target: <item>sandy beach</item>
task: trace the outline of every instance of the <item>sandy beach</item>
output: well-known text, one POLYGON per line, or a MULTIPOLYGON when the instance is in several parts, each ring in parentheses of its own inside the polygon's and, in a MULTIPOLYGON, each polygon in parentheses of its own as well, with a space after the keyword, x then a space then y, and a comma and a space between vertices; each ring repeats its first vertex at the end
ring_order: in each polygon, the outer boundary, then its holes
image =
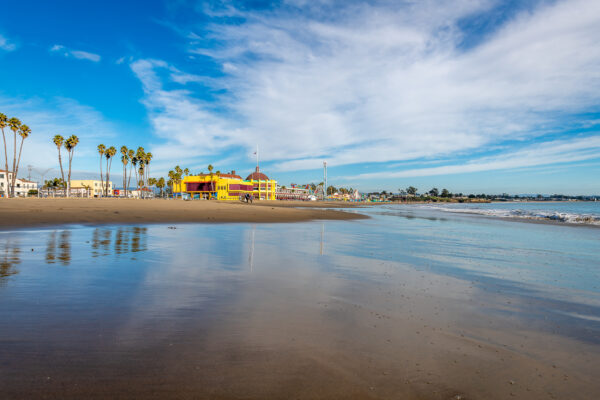
POLYGON ((55 225, 60 224, 117 224, 146 223, 223 222, 254 222, 258 223, 297 222, 313 220, 345 220, 367 218, 360 214, 328 209, 339 207, 334 203, 325 205, 323 209, 301 209, 295 208, 303 202, 292 202, 281 204, 277 202, 256 202, 252 204, 209 201, 189 201, 156 199, 152 200, 117 199, 5 199, 0 202, 0 228, 6 228, 55 225))

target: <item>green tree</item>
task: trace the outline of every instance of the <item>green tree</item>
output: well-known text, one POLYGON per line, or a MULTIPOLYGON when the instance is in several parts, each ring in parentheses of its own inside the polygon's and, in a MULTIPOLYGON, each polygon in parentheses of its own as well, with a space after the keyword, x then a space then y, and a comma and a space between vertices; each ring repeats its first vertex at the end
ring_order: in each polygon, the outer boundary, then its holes
POLYGON ((440 196, 444 198, 448 198, 451 197, 451 193, 446 189, 444 187, 444 190, 443 188, 440 196))
POLYGON ((430 196, 434 197, 438 197, 439 193, 439 190, 438 189, 434 187, 435 188, 433 188, 428 192, 430 196))
MULTIPOLYGON (((62 162, 61 152, 61 148, 63 147, 65 140, 61 135, 55 135, 53 139, 53 143, 56 145, 58 152, 58 157, 61 174, 61 176, 64 182, 64 172, 62 162)), ((65 198, 66 196, 66 190, 65 192, 65 198)))
POLYGON ((21 121, 18 119, 13 117, 8 120, 8 125, 10 130, 13 131, 13 137, 14 141, 13 150, 12 178, 9 183, 11 192, 11 196, 15 197, 14 183, 12 183, 16 181, 15 170, 16 172, 16 163, 17 133, 21 125, 21 121))
POLYGON ((116 148, 112 145, 111 147, 107 149, 105 154, 106 162, 106 181, 105 194, 108 198, 109 193, 110 177, 110 172, 112 164, 112 160, 114 156, 117 152, 116 148))
POLYGON ((96 146, 100 156, 100 172, 101 184, 100 197, 102 197, 104 193, 104 179, 102 169, 102 165, 103 157, 106 151, 106 146, 103 144, 96 146))
POLYGON ((417 193, 418 189, 416 187, 410 186, 406 189, 407 194, 412 195, 410 196, 415 196, 417 193))
POLYGON ((159 188, 160 192, 160 196, 163 197, 163 189, 165 186, 165 181, 164 177, 160 177, 157 181, 156 183, 156 187, 159 188))
MULTIPOLYGON (((7 174, 7 183, 8 181, 8 160, 7 149, 5 133, 4 129, 8 126, 8 119, 6 115, 1 113, 0 114, 0 128, 2 132, 4 146, 5 158, 5 170, 7 174)), ((10 192, 8 186, 6 189, 7 193, 7 197, 10 197, 10 192)))
POLYGON ((28 126, 23 124, 24 125, 20 125, 19 130, 19 135, 21 139, 18 157, 16 162, 16 166, 13 172, 12 183, 12 188, 13 194, 15 189, 16 179, 18 173, 20 161, 22 153, 23 143, 26 138, 30 135, 31 131, 31 130, 28 126))
POLYGON ((121 146, 120 150, 122 157, 121 155, 121 159, 123 166, 123 184, 124 196, 126 199, 127 195, 127 165, 129 161, 128 153, 129 149, 125 146, 121 146))
POLYGON ((70 196, 70 185, 71 177, 72 161, 74 153, 75 148, 79 142, 79 138, 75 135, 71 135, 65 142, 64 146, 68 153, 68 171, 67 190, 67 194, 66 198, 70 196))
POLYGON ((127 155, 130 162, 131 160, 129 175, 127 182, 127 186, 129 189, 130 185, 131 175, 133 171, 134 171, 136 166, 137 160, 135 157, 135 152, 133 149, 129 149, 127 155))

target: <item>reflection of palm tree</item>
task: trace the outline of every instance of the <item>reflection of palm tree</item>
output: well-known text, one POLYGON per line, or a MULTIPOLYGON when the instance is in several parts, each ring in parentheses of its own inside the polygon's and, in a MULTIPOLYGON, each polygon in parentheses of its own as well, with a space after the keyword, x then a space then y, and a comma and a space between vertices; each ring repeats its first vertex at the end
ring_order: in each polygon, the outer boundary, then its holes
POLYGON ((56 231, 52 231, 49 236, 49 237, 46 248, 46 254, 45 259, 47 264, 52 264, 55 262, 56 256, 55 251, 56 253, 56 231))
POLYGON ((58 248, 60 249, 60 253, 57 258, 61 261, 62 265, 66 266, 70 264, 71 258, 71 252, 70 237, 71 233, 70 230, 65 230, 60 233, 58 248))
POLYGON ((3 284, 4 282, 9 276, 17 274, 19 271, 14 267, 21 262, 20 257, 20 247, 14 238, 7 234, 5 245, 4 243, 2 257, 0 260, 0 284, 3 284))

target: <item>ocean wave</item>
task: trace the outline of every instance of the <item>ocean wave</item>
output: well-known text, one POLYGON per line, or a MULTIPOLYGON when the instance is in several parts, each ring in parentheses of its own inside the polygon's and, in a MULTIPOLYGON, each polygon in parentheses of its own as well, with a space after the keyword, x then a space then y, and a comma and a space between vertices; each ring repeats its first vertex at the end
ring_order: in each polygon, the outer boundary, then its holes
POLYGON ((515 209, 511 210, 495 209, 460 208, 436 207, 430 207, 442 211, 456 213, 484 215, 493 217, 506 218, 516 218, 534 220, 558 222, 574 224, 595 225, 600 226, 600 215, 588 214, 582 214, 543 210, 531 210, 515 209))

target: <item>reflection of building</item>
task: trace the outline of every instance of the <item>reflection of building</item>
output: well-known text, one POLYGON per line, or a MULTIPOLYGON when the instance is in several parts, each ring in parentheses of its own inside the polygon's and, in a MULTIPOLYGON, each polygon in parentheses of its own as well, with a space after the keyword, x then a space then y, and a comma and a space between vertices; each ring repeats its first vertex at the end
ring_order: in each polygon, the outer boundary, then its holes
MULTIPOLYGON (((104 190, 107 186, 106 182, 102 182, 97 180, 70 180, 71 194, 87 193, 88 192, 94 197, 99 197, 104 195, 104 190)), ((113 195, 113 187, 112 182, 108 182, 108 195, 111 196, 113 195)))
POLYGON ((182 193, 186 193, 192 196, 192 198, 226 200, 239 200, 241 195, 252 194, 257 199, 275 200, 276 181, 270 179, 258 170, 250 174, 245 181, 233 171, 228 174, 216 173, 187 176, 183 178, 181 183, 174 185, 173 191, 176 195, 182 193))
MULTIPOLYGON (((17 178, 15 181, 15 196, 20 197, 27 197, 30 190, 37 190, 38 186, 36 182, 31 181, 24 179, 17 178)), ((0 170, 0 196, 5 197, 8 193, 8 189, 12 182, 10 182, 13 176, 12 172, 8 172, 4 170, 0 170)))

